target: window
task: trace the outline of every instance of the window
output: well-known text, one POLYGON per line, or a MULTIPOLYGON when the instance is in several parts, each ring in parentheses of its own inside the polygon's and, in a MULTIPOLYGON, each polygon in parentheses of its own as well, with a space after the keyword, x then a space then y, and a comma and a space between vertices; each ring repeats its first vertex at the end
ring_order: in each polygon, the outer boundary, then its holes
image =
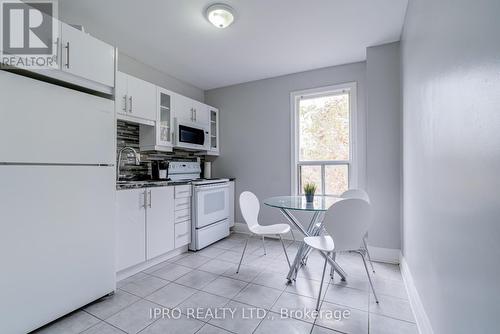
POLYGON ((324 195, 339 195, 357 182, 357 172, 355 163, 356 149, 354 144, 355 120, 355 114, 356 88, 355 83, 351 83, 292 93, 292 187, 292 194, 303 194, 303 184, 310 182, 315 183, 317 187, 317 194, 324 195))

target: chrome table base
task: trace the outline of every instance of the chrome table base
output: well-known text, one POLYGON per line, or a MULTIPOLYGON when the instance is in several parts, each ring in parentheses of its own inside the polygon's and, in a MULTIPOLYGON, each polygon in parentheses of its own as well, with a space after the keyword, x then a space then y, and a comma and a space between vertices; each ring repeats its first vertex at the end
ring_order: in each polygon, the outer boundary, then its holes
MULTIPOLYGON (((304 228, 288 209, 281 208, 280 210, 290 223, 301 231, 304 236, 316 236, 320 235, 322 228, 322 222, 324 213, 315 211, 306 231, 304 228)), ((287 277, 288 282, 290 283, 294 280, 296 280, 297 274, 301 267, 307 263, 307 259, 312 249, 303 242, 302 241, 298 251, 289 271, 287 277)), ((320 252, 321 255, 329 262, 332 267, 340 276, 342 281, 346 280, 347 275, 337 262, 325 252, 320 252)))

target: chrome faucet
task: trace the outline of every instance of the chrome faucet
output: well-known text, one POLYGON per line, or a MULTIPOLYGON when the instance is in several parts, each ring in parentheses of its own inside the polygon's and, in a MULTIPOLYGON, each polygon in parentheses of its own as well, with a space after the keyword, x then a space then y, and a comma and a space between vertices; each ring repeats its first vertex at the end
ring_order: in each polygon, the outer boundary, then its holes
POLYGON ((135 161, 135 165, 140 165, 140 155, 134 148, 126 146, 119 150, 117 163, 116 172, 116 177, 118 182, 119 180, 121 175, 120 174, 121 161, 122 157, 122 152, 126 150, 131 150, 134 155, 135 161))

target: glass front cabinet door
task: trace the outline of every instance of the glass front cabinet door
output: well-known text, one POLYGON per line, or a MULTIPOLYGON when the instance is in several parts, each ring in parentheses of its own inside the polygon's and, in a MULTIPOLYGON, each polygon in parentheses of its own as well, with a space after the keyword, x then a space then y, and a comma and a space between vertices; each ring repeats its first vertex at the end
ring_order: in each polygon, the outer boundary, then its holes
POLYGON ((157 125, 158 129, 158 141, 159 145, 166 146, 172 146, 172 132, 173 128, 172 123, 171 100, 171 95, 168 91, 158 88, 158 94, 159 112, 157 125))
POLYGON ((209 155, 219 155, 219 109, 215 108, 209 106, 209 110, 210 132, 210 148, 208 152, 206 153, 209 155))
POLYGON ((167 152, 172 151, 173 124, 172 109, 171 110, 173 93, 163 88, 157 87, 157 112, 155 126, 140 125, 140 147, 141 151, 162 151, 167 152))

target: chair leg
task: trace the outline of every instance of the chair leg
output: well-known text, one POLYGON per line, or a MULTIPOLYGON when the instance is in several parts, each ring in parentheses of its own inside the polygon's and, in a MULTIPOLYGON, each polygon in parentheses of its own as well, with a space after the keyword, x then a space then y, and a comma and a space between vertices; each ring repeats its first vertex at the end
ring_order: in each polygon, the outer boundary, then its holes
POLYGON ((296 241, 295 236, 294 235, 292 227, 290 230, 292 237, 294 241, 295 243, 296 241))
POLYGON ((327 264, 327 260, 325 257, 325 261, 323 270, 321 283, 319 291, 318 299, 317 300, 316 311, 319 311, 319 307, 322 293, 323 283, 324 285, 324 280, 327 264))
POLYGON ((291 266, 289 258, 287 254, 286 248, 284 244, 283 240, 280 234, 278 234, 278 236, 281 242, 286 258, 286 259, 288 263, 289 268, 291 268, 291 266))
POLYGON ((249 236, 246 240, 245 244, 240 260, 236 273, 238 274, 239 272, 242 261, 243 258, 247 247, 248 241, 250 239, 251 235, 249 235, 249 236))
MULTIPOLYGON (((334 275, 335 271, 333 266, 332 266, 330 271, 330 275, 331 279, 334 279, 334 275)), ((334 252, 332 252, 331 257, 334 262, 336 259, 336 253, 334 252)))
POLYGON ((360 251, 357 251, 357 253, 361 256, 368 278, 371 288, 372 291, 375 298, 376 303, 378 304, 379 302, 373 284, 371 276, 369 272, 368 266, 367 266, 364 254, 360 251))
POLYGON ((374 267, 371 258, 367 245, 365 236, 363 239, 363 241, 364 247, 366 251, 367 256, 369 260, 372 270, 373 273, 375 273, 374 267))
POLYGON ((262 235, 262 242, 264 253, 264 255, 267 255, 265 245, 264 239, 264 235, 262 235))

